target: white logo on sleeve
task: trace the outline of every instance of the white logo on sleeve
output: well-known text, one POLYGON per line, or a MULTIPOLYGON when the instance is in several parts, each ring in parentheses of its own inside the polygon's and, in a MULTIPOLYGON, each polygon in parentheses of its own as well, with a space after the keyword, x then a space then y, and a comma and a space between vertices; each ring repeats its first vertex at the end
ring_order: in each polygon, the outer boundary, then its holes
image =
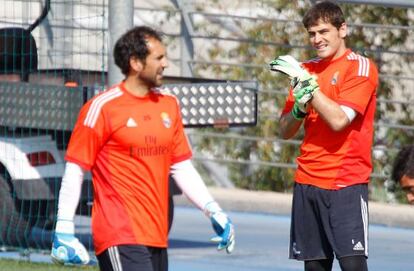
POLYGON ((126 125, 126 127, 131 127, 129 128, 136 127, 137 127, 137 125, 136 121, 132 118, 130 117, 127 122, 126 125))

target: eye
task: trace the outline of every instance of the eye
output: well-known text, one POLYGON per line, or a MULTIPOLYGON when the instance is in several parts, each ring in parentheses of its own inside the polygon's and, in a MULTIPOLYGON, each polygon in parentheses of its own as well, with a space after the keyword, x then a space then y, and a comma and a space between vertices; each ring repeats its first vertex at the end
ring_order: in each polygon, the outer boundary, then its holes
POLYGON ((402 187, 402 190, 406 193, 410 193, 414 194, 414 186, 408 186, 406 187, 402 187))

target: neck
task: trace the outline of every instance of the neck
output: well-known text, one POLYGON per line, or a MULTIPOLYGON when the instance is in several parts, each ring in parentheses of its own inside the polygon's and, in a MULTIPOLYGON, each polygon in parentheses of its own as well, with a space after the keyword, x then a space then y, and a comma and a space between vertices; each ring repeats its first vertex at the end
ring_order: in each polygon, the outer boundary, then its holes
POLYGON ((335 54, 330 57, 330 61, 335 60, 343 56, 344 55, 348 48, 346 47, 345 42, 346 41, 342 40, 341 44, 338 49, 335 53, 335 54))
POLYGON ((141 97, 146 96, 149 92, 150 91, 150 87, 146 84, 144 84, 135 78, 133 77, 127 77, 124 82, 125 87, 127 91, 131 94, 135 96, 141 97))

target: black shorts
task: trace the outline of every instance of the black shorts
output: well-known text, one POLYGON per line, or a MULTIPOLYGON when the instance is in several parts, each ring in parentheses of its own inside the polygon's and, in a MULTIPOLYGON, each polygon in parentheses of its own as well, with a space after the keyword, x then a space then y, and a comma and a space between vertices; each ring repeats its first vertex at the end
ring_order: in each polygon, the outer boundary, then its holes
POLYGON ((158 248, 139 245, 120 245, 118 246, 114 246, 109 248, 97 256, 98 263, 101 271, 120 271, 118 270, 127 271, 168 271, 168 256, 166 248, 158 248))
POLYGON ((313 186, 300 184, 296 183, 294 188, 292 210, 290 241, 289 258, 300 260, 308 260, 331 259, 335 256, 338 258, 349 256, 362 255, 368 257, 368 188, 367 184, 360 184, 351 186, 338 190, 326 190, 313 186))

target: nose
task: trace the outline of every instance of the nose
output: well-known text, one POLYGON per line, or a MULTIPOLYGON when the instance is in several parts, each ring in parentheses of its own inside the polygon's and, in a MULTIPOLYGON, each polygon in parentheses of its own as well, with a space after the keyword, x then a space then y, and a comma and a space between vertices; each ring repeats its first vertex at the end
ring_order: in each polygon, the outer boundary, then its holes
POLYGON ((406 195, 407 200, 409 204, 413 204, 414 206, 414 193, 408 192, 406 195))
POLYGON ((314 35, 314 43, 319 43, 321 41, 321 37, 322 37, 320 34, 316 32, 314 35))
POLYGON ((162 66, 163 68, 167 68, 169 66, 169 62, 167 58, 166 57, 163 59, 162 66))

